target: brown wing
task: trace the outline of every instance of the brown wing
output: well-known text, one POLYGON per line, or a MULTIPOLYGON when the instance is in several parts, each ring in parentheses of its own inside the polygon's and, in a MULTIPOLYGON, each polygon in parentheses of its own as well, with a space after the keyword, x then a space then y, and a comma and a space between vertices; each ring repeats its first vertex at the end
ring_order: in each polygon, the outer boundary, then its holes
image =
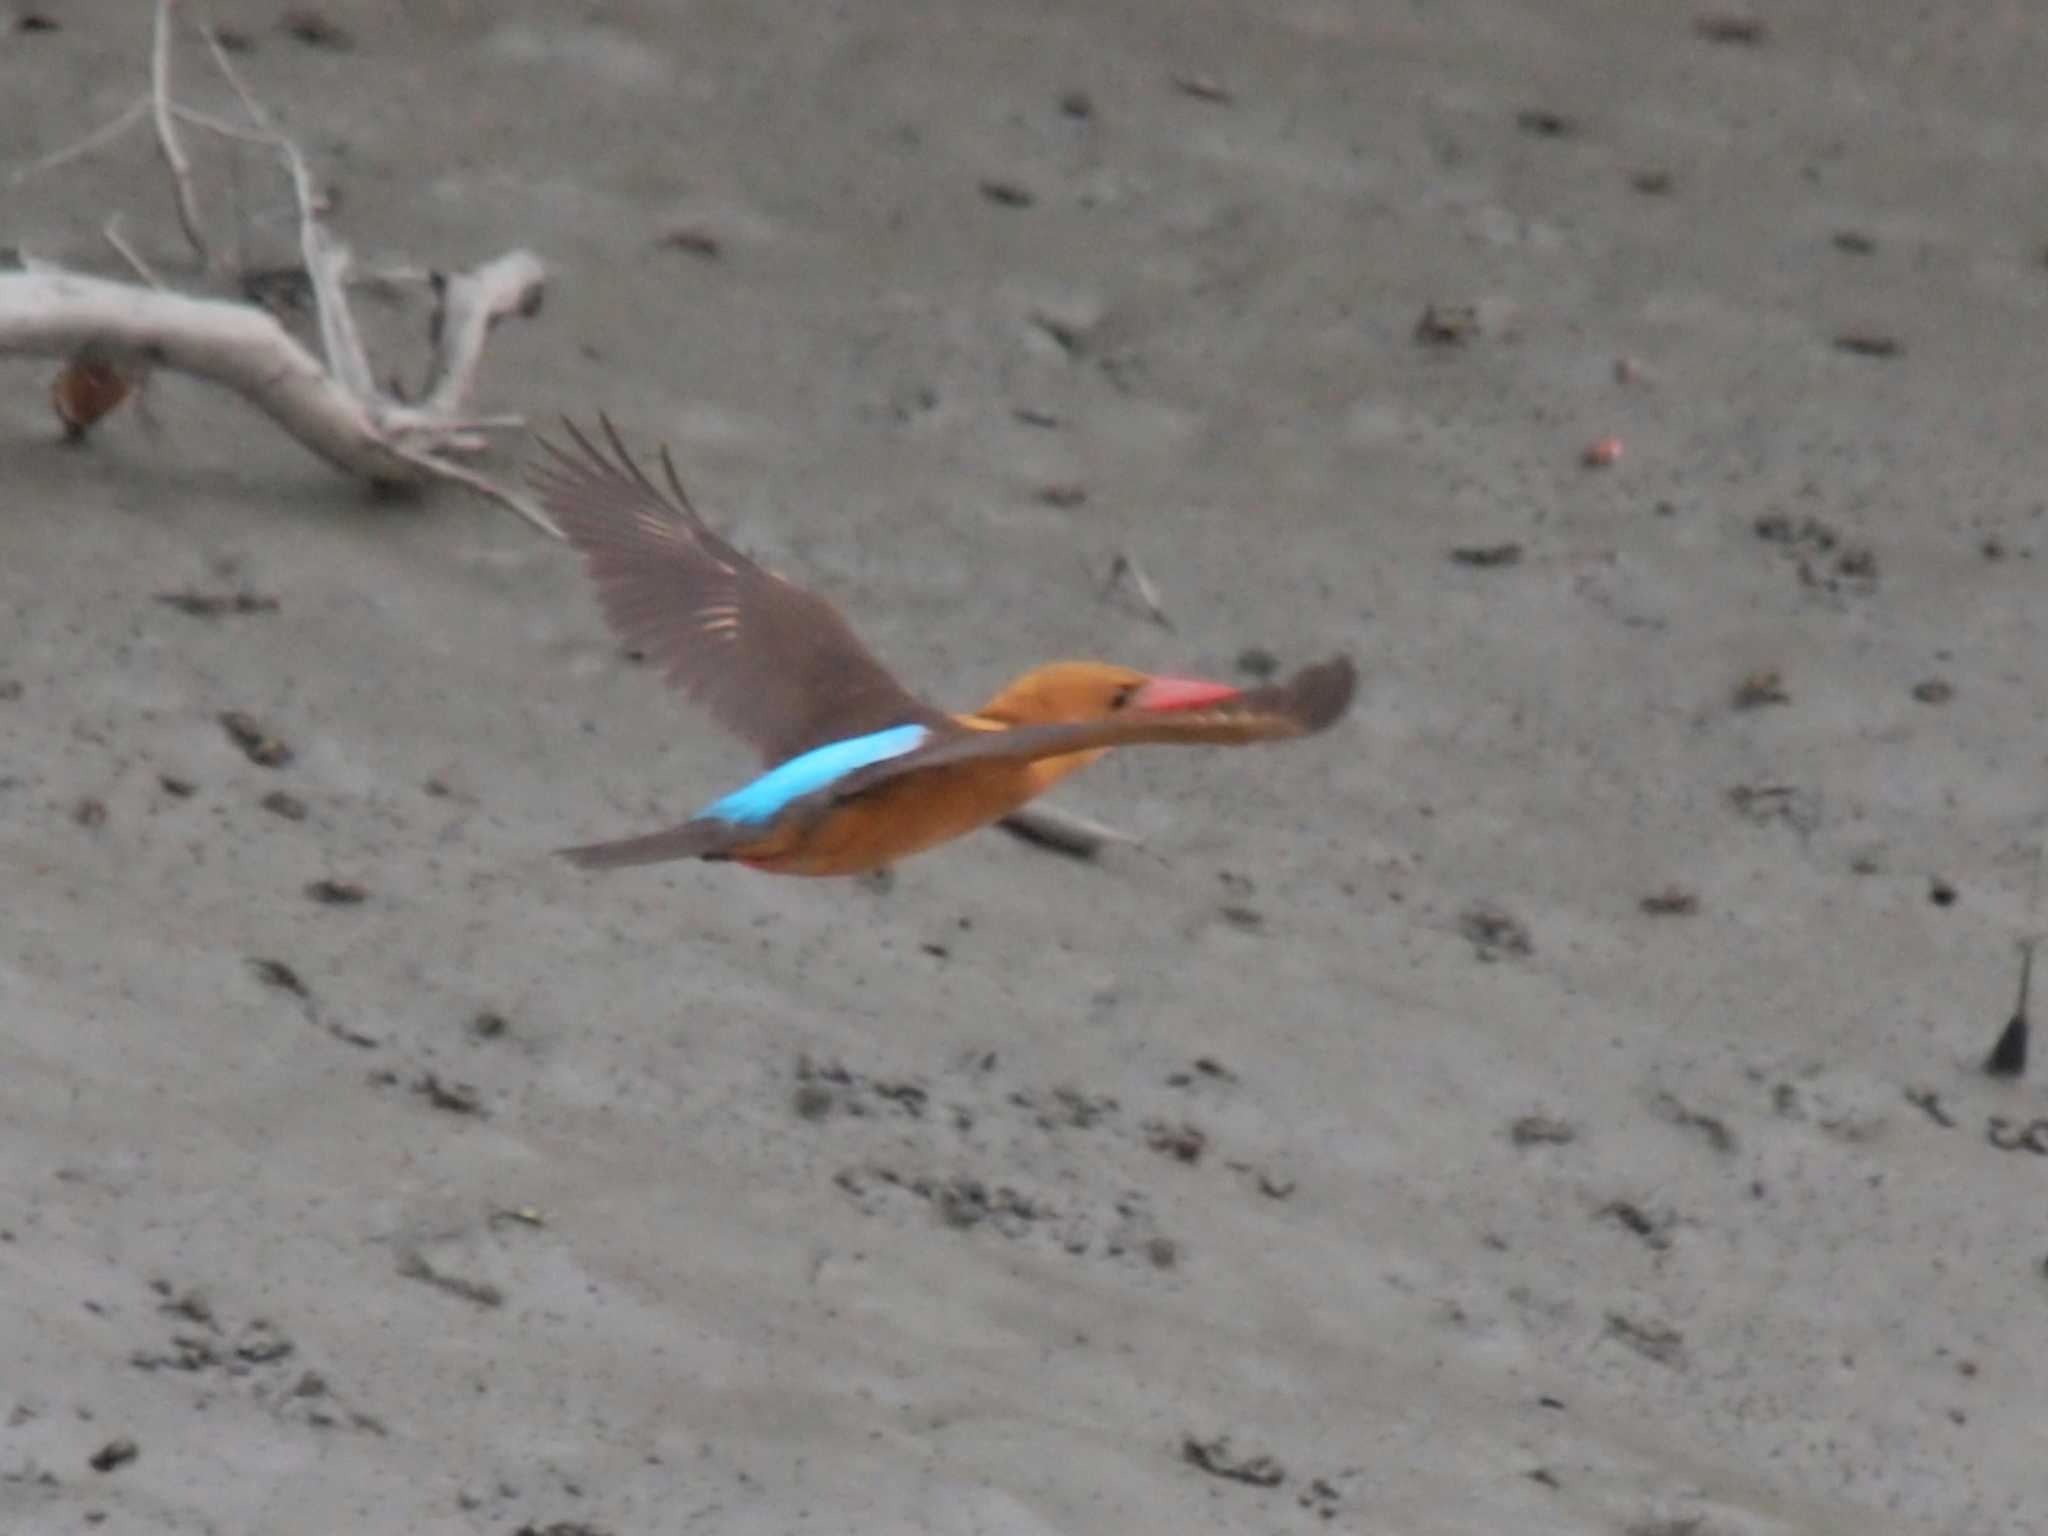
POLYGON ((719 723, 757 748, 771 766, 819 745, 909 722, 945 727, 947 718, 907 692, 868 650, 829 602, 753 562, 703 521, 691 505, 665 448, 661 454, 668 490, 658 489, 628 454, 610 420, 600 416, 609 454, 565 420, 575 451, 541 440, 554 463, 537 466, 528 474, 534 490, 570 542, 583 554, 608 618, 620 638, 661 665, 668 680, 709 710, 719 723))
POLYGON ((1356 669, 1347 657, 1339 656, 1301 670, 1286 682, 1250 690, 1203 708, 1162 711, 1133 710, 1092 721, 961 732, 938 738, 922 748, 848 774, 823 794, 841 801, 909 772, 975 760, 1034 760, 1083 751, 1140 744, 1235 745, 1292 738, 1324 730, 1346 711, 1356 689, 1356 669))

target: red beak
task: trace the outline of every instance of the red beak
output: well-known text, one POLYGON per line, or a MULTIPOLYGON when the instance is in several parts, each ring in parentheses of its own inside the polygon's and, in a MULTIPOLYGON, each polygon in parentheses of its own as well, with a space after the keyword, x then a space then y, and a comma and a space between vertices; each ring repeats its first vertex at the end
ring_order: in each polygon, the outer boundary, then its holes
POLYGON ((1151 678, 1138 689, 1129 702, 1133 708, 1151 711, 1171 711, 1200 708, 1239 696, 1241 690, 1232 686, 1201 679, 1159 675, 1151 678))

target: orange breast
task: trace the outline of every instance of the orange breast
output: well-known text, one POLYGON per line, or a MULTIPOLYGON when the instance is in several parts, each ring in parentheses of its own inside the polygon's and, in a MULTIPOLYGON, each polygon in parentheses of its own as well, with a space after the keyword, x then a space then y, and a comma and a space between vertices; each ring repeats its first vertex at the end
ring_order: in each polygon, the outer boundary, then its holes
POLYGON ((837 807, 808 827, 779 829, 758 842, 733 850, 732 857, 756 869, 773 873, 812 876, 853 875, 884 867, 1000 819, 1097 754, 1089 753, 1025 763, 990 761, 966 763, 906 774, 837 807))

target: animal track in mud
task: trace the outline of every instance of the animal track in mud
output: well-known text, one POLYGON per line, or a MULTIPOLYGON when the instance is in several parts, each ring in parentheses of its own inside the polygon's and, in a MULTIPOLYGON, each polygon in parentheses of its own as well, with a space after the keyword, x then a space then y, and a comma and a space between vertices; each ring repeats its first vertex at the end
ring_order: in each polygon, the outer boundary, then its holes
MULTIPOLYGON (((790 1104, 800 1119, 832 1132, 853 1154, 834 1172, 833 1181, 866 1215, 900 1215, 921 1206, 945 1226, 961 1231, 985 1230, 1081 1256, 1094 1255, 1162 1271, 1178 1265, 1183 1247, 1161 1228, 1152 1195, 1133 1184, 1126 1148, 1189 1170, 1204 1164, 1213 1139, 1191 1114, 1190 1096, 1235 1091, 1236 1076, 1208 1058, 1169 1076, 1157 1094, 1158 1112, 1140 1114, 1114 1096, 1071 1085, 1017 1089, 1002 1086, 994 1053, 982 1053, 945 1071, 936 1081, 866 1075, 836 1063, 798 1058, 790 1104)), ((1279 1199, 1293 1192, 1293 1180, 1239 1160, 1221 1166, 1244 1176, 1262 1197, 1279 1199)))
POLYGON ((135 1369, 152 1372, 178 1372, 242 1383, 250 1396, 267 1406, 276 1417, 320 1429, 349 1429, 382 1436, 388 1431, 375 1417, 344 1406, 321 1371, 306 1366, 295 1342, 274 1323, 260 1315, 236 1326, 224 1320, 201 1290, 181 1290, 161 1277, 149 1283, 160 1300, 158 1313, 172 1320, 165 1344, 135 1350, 128 1359, 135 1369))

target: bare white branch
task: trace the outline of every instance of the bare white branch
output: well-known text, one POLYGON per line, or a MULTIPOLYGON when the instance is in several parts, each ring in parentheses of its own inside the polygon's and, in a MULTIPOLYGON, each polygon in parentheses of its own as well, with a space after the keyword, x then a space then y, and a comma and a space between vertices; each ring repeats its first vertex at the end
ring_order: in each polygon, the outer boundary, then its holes
POLYGON ((211 251, 197 206, 191 166, 178 133, 171 92, 171 45, 176 0, 157 0, 151 78, 151 98, 158 145, 173 180, 179 222, 197 258, 203 265, 211 262, 211 251))
POLYGON ((11 173, 10 184, 18 185, 33 177, 88 154, 114 140, 141 121, 151 108, 151 98, 144 96, 137 98, 114 119, 76 140, 11 173))
POLYGON ((436 478, 459 483, 518 513, 533 525, 559 538, 543 514, 517 494, 464 467, 438 459, 432 422, 422 414, 402 441, 265 310, 245 303, 158 291, 41 266, 33 271, 0 274, 0 354, 69 359, 88 349, 112 359, 130 358, 216 383, 241 395, 314 453, 352 474, 380 484, 416 484, 436 478))
POLYGON ((436 357, 421 407, 432 416, 449 419, 462 409, 472 387, 490 329, 507 314, 533 315, 542 301, 544 271, 537 257, 523 250, 511 252, 468 272, 451 276, 440 285, 440 305, 434 329, 436 357))
POLYGON ((162 291, 166 286, 150 265, 126 239, 121 229, 122 215, 117 212, 109 215, 102 229, 103 237, 147 285, 162 291))

